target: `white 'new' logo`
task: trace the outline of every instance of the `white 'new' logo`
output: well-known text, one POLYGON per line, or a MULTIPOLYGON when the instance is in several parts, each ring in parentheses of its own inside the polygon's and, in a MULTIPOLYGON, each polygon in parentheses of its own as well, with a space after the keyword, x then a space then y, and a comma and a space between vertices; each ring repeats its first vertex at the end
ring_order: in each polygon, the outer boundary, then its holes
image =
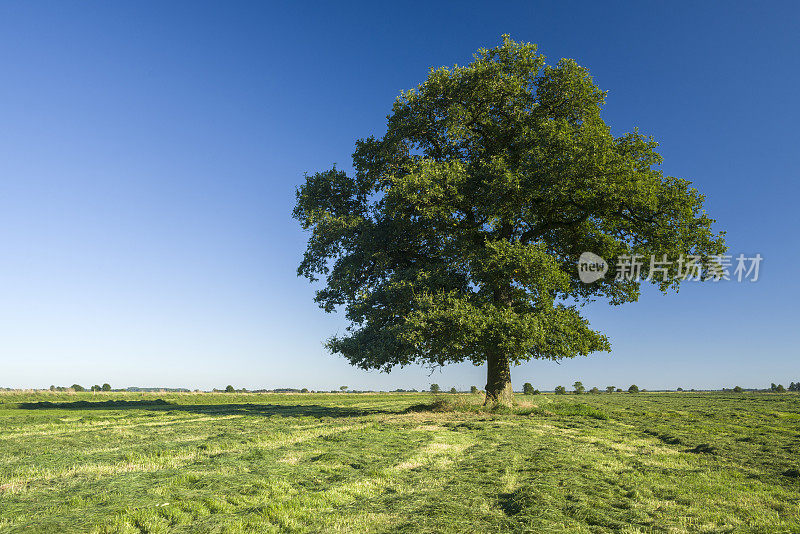
POLYGON ((578 262, 578 274, 581 281, 588 284, 603 278, 608 270, 608 265, 602 257, 590 252, 585 252, 580 255, 578 262))

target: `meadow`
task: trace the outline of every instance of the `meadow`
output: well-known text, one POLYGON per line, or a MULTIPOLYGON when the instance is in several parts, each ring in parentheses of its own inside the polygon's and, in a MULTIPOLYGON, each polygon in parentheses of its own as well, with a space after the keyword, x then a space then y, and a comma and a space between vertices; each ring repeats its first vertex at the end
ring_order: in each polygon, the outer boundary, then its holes
POLYGON ((800 532, 800 397, 796 394, 742 393, 626 393, 571 395, 517 395, 514 409, 482 410, 479 397, 465 394, 284 394, 138 393, 40 393, 0 393, 0 532, 546 532, 800 532))

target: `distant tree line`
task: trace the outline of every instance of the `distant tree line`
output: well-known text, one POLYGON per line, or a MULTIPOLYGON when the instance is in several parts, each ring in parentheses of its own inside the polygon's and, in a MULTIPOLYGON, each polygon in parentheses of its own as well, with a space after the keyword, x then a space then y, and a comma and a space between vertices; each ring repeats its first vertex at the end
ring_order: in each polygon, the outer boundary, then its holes
MULTIPOLYGON (((248 390, 244 388, 238 389, 231 385, 227 385, 224 389, 213 388, 212 392, 239 393, 321 393, 326 391, 317 391, 306 388, 299 389, 293 388, 283 388, 248 390)), ((186 388, 153 388, 129 387, 122 389, 113 389, 108 382, 101 385, 93 384, 87 391, 97 392, 125 391, 130 392, 191 392, 186 388)), ((781 384, 772 383, 768 389, 752 389, 746 390, 738 385, 732 388, 722 388, 722 391, 741 393, 745 391, 766 391, 775 393, 800 392, 800 381, 796 382, 790 382, 788 388, 781 384)), ((598 394, 602 391, 597 387, 593 387, 587 391, 581 380, 573 383, 573 394, 598 394)), ((77 383, 68 387, 51 385, 48 390, 60 392, 72 391, 77 392, 84 392, 88 389, 77 383)), ((537 395, 542 393, 529 382, 523 384, 522 394, 527 395, 537 395)), ((330 390, 330 394, 349 391, 353 393, 375 393, 371 390, 350 390, 349 386, 340 386, 338 390, 330 390)), ((620 393, 624 390, 613 385, 609 385, 604 388, 606 393, 620 393)), ((417 389, 406 389, 398 388, 390 391, 396 393, 418 393, 417 389)), ((647 391, 634 384, 628 387, 627 392, 634 393, 647 391)), ((568 393, 566 387, 558 385, 554 390, 555 394, 563 395, 568 393)), ((441 387, 435 383, 430 385, 430 392, 441 393, 441 387)), ((478 387, 473 385, 469 391, 473 394, 483 393, 478 387)), ((451 387, 449 392, 454 394, 459 392, 456 387, 451 387)), ((675 390, 681 392, 686 391, 681 386, 675 390)), ((0 388, 6 390, 12 390, 12 388, 0 388)), ((697 391, 691 388, 692 392, 697 391)))
MULTIPOLYGON (((573 389, 572 393, 578 395, 587 394, 600 394, 601 390, 597 387, 593 387, 587 391, 585 387, 581 381, 576 381, 573 385, 573 389)), ((527 395, 540 393, 538 389, 534 389, 530 383, 525 383, 523 387, 523 393, 527 395)), ((554 390, 555 394, 560 395, 565 395, 568 393, 566 387, 559 385, 554 390)), ((606 393, 622 392, 622 389, 612 385, 610 385, 605 387, 606 393)), ((644 389, 640 390, 637 385, 633 384, 626 390, 630 393, 638 393, 641 391, 648 391, 644 389)))
MULTIPOLYGON (((77 392, 83 392, 87 389, 79 384, 74 384, 68 387, 51 385, 49 388, 50 391, 67 391, 71 390, 77 392)), ((104 385, 94 385, 89 388, 90 391, 95 392, 108 392, 112 391, 111 385, 107 383, 102 384, 104 385)))

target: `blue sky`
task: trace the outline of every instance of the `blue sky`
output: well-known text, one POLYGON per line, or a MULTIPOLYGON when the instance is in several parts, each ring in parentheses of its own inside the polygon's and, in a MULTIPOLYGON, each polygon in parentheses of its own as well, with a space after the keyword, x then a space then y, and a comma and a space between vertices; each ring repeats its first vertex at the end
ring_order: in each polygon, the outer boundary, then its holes
POLYGON ((322 341, 345 327, 341 318, 321 312, 312 301, 314 287, 294 275, 306 238, 290 215, 296 187, 308 173, 337 165, 348 170, 355 139, 382 133, 394 97, 425 79, 428 67, 467 63, 477 48, 498 45, 501 34, 536 43, 551 62, 569 56, 590 69, 598 85, 609 92, 604 117, 618 135, 636 127, 660 141, 665 173, 690 179, 707 195, 707 209, 727 233, 732 253, 762 254, 761 279, 755 283, 685 284, 677 296, 646 290, 640 302, 616 308, 598 302, 586 308, 593 325, 609 335, 615 351, 560 363, 531 361, 512 370, 515 388, 528 381, 545 390, 580 379, 588 386, 637 384, 647 388, 760 386, 800 379, 798 343, 798 194, 800 3, 655 3, 523 2, 493 9, 486 3, 391 3, 5 2, 0 7, 0 245, 0 387, 31 387, 109 382, 116 386, 248 387, 371 388, 484 385, 485 370, 465 363, 432 374, 417 366, 387 374, 360 371, 324 351, 322 341))

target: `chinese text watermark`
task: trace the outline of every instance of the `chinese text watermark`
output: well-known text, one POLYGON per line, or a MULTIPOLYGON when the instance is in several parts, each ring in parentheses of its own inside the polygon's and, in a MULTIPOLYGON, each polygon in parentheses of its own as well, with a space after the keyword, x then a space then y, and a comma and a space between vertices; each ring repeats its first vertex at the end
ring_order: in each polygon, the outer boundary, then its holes
MULTIPOLYGON (((709 280, 714 282, 734 280, 738 282, 758 282, 760 269, 763 258, 759 253, 749 257, 739 253, 735 258, 731 255, 712 255, 705 259, 698 255, 682 255, 671 259, 665 254, 660 257, 653 255, 646 257, 642 255, 618 256, 614 266, 614 280, 641 280, 661 282, 668 282, 676 280, 687 281, 709 280)), ((602 257, 590 252, 583 252, 578 261, 578 272, 580 280, 585 283, 591 283, 603 278, 610 269, 609 265, 602 257)))

